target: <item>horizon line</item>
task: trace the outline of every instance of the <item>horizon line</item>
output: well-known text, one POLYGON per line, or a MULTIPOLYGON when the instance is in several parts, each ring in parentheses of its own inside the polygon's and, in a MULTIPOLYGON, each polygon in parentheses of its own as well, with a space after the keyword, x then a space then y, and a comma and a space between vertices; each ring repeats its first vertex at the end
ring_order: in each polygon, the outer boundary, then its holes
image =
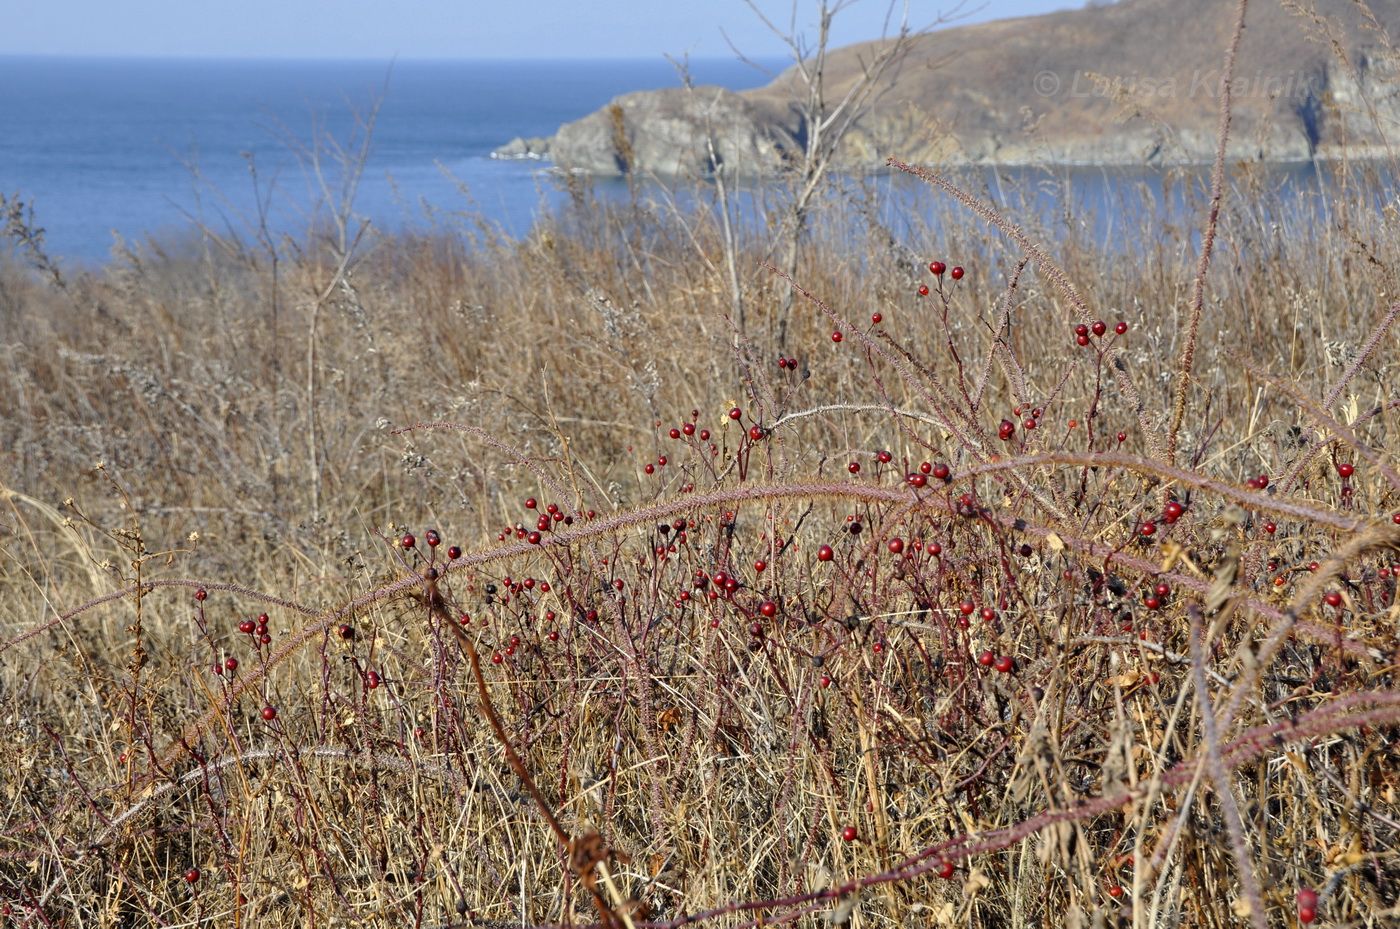
MULTIPOLYGON (((21 52, 0 50, 0 59, 84 60, 144 62, 250 62, 317 63, 370 63, 377 64, 410 63, 553 63, 570 64, 574 63, 703 62, 733 62, 742 65, 746 60, 733 55, 673 56, 669 54, 583 57, 546 56, 542 57, 512 57, 496 55, 466 56, 416 56, 398 55, 376 56, 342 56, 257 54, 239 55, 211 55, 168 53, 21 52)), ((791 57, 775 54, 771 56, 747 56, 747 60, 763 64, 791 62, 791 57)))

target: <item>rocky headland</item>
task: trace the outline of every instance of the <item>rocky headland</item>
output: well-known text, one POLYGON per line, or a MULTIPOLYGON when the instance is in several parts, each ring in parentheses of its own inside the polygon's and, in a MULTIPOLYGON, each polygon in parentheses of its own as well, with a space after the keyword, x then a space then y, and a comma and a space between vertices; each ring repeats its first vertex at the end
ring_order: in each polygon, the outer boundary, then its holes
MULTIPOLYGON (((1223 54, 1233 25, 1236 5, 1222 0, 1123 0, 1116 4, 946 29, 917 36, 878 87, 868 108, 841 141, 835 161, 852 172, 880 169, 889 155, 922 164, 1072 164, 1117 165, 1206 163, 1215 157, 1223 54)), ((1371 0, 1369 10, 1352 0, 1251 3, 1233 84, 1231 159, 1282 162, 1389 155, 1400 149, 1400 56, 1387 36, 1400 36, 1400 0, 1371 0)), ((800 76, 790 67, 766 87, 737 93, 709 86, 630 93, 560 130, 550 139, 517 139, 498 150, 497 157, 548 157, 562 169, 591 174, 706 175, 718 169, 751 174, 772 174, 803 150, 805 130, 800 76)), ((876 41, 829 52, 825 77, 827 100, 840 100, 882 46, 876 41)))

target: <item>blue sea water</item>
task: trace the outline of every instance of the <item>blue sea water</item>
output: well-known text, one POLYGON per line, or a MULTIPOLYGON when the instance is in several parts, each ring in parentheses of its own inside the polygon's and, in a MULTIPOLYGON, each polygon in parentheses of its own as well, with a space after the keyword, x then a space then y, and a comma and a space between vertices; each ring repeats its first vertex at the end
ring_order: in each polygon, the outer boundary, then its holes
MULTIPOLYGON (((257 191, 268 194, 274 231, 296 234, 309 226, 308 205, 321 199, 307 157, 318 148, 332 187, 342 178, 326 140, 353 146, 362 122, 378 103, 366 167, 355 198, 356 210, 383 229, 424 222, 429 213, 459 211, 478 215, 515 235, 527 229, 538 208, 562 196, 540 162, 492 160, 491 150, 517 136, 544 136, 628 91, 680 85, 681 77, 669 61, 400 61, 396 62, 52 58, 0 56, 0 193, 31 203, 51 255, 88 264, 108 258, 115 239, 175 238, 200 224, 248 237, 257 223, 257 191)), ((769 62, 767 72, 734 60, 690 61, 693 80, 738 89, 766 84, 781 63, 769 62)))
MULTIPOLYGON (((311 206, 343 195, 336 145, 353 150, 373 113, 368 159, 354 196, 354 212, 383 230, 438 223, 462 230, 483 220, 512 236, 525 232, 539 212, 564 201, 567 195, 543 162, 491 160, 490 151, 517 136, 544 136, 628 91, 680 85, 678 70, 668 61, 323 61, 0 57, 0 193, 31 204, 50 256, 94 265, 108 258, 116 240, 178 242, 200 227, 251 242, 257 235, 261 202, 272 234, 301 238, 326 217, 311 206), (318 154, 328 189, 319 188, 310 159, 318 154)), ((1043 228, 1064 230, 1083 217, 1101 248, 1123 248, 1123 230, 1147 218, 1194 227, 1202 205, 1205 171, 1190 172, 1185 186, 1152 169, 985 169, 964 177, 973 188, 1017 216, 1036 216, 1043 228)), ((1330 186, 1311 165, 1274 168, 1270 210, 1325 223, 1330 186)), ((878 179, 879 213, 898 235, 932 212, 929 189, 908 177, 878 179)), ((762 62, 762 69, 734 60, 690 61, 692 79, 739 89, 766 84, 783 62, 762 62)), ((760 199, 741 194, 741 211, 755 213, 760 199)), ((1386 174, 1381 199, 1395 196, 1396 178, 1386 174)), ((626 197, 628 186, 618 181, 611 192, 626 197)))

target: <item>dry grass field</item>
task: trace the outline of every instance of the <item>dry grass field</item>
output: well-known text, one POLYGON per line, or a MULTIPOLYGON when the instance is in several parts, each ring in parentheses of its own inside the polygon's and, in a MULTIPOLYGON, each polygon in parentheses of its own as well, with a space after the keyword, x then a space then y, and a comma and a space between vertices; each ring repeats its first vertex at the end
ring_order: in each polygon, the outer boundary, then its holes
MULTIPOLYGON (((1361 164, 1314 215, 1280 207, 1265 169, 1232 166, 1207 274, 1200 276, 1202 232, 1121 216, 1114 249, 1095 248, 1081 216, 1050 224, 999 213, 933 178, 928 210, 891 229, 834 195, 813 221, 792 283, 770 269, 779 230, 743 223, 731 248, 714 213, 578 198, 519 242, 473 227, 347 241, 198 239, 182 249, 130 247, 101 270, 65 272, 20 242, 0 271, 0 925, 23 926, 1141 926, 1395 926, 1400 919, 1400 752, 1396 585, 1400 577, 1400 217, 1382 171, 1361 164)), ((1180 180, 1203 218, 1210 196, 1185 173, 1180 180)))

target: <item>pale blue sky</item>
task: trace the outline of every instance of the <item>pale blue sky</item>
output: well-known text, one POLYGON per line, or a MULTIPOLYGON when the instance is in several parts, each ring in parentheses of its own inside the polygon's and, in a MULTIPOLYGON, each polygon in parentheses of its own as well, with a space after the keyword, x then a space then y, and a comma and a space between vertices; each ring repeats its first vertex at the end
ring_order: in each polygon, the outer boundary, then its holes
MULTIPOLYGON (((347 0, 0 0, 0 54, 342 58, 653 58, 664 54, 709 57, 729 57, 721 28, 751 57, 775 57, 785 51, 741 0, 347 0)), ((909 0, 910 22, 921 26, 937 21, 941 14, 966 22, 1033 14, 1082 6, 1083 0, 952 0, 909 0)), ((837 19, 836 44, 878 37, 889 0, 859 0, 837 19)), ((759 6, 786 27, 793 7, 792 0, 757 0, 759 6)), ((799 28, 810 28, 816 0, 797 0, 799 28)))

